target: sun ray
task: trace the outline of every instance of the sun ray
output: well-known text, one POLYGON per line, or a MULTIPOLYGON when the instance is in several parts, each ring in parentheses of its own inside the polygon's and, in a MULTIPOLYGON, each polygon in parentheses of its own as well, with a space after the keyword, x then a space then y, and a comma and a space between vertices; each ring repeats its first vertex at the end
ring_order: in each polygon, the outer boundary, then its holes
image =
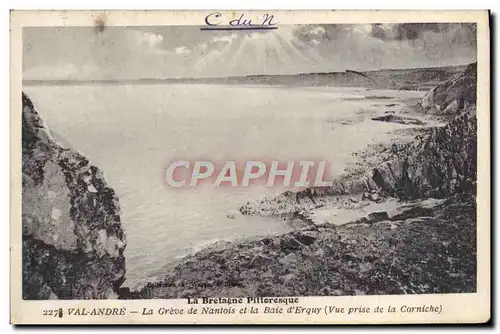
POLYGON ((283 57, 283 62, 287 65, 293 64, 293 61, 285 47, 283 46, 282 42, 279 38, 277 34, 275 34, 275 33, 271 35, 275 42, 278 48, 278 52, 280 56, 279 59, 281 60, 283 57))
POLYGON ((208 49, 215 48, 207 52, 201 49, 195 57, 193 67, 199 72, 211 72, 220 67, 220 74, 235 75, 266 73, 273 70, 278 72, 294 68, 310 68, 319 64, 323 65, 328 63, 328 59, 321 55, 321 49, 325 50, 325 46, 318 41, 315 45, 309 42, 304 42, 294 36, 293 31, 285 28, 278 31, 255 32, 242 36, 232 35, 226 38, 219 38, 216 44, 212 44, 208 49))
POLYGON ((215 49, 210 51, 200 58, 194 65, 195 68, 199 68, 203 66, 205 67, 209 66, 212 64, 208 64, 205 66, 205 63, 209 62, 212 60, 220 60, 219 56, 224 54, 227 53, 231 45, 227 44, 222 50, 219 50, 215 49))
POLYGON ((231 58, 230 66, 231 68, 235 68, 237 65, 240 58, 247 46, 247 40, 244 38, 242 38, 238 45, 238 47, 234 53, 231 58))
MULTIPOLYGON (((281 39, 295 54, 300 55, 301 58, 306 60, 310 63, 311 57, 314 61, 322 63, 327 62, 327 60, 317 52, 315 48, 299 39, 294 37, 292 32, 288 30, 283 30, 279 35, 281 39)), ((321 44, 318 45, 321 46, 321 44)))
POLYGON ((281 40, 284 44, 284 48, 288 48, 289 51, 305 63, 309 63, 310 62, 310 58, 307 57, 303 52, 290 42, 286 39, 282 38, 282 36, 278 35, 277 34, 277 38, 281 40))

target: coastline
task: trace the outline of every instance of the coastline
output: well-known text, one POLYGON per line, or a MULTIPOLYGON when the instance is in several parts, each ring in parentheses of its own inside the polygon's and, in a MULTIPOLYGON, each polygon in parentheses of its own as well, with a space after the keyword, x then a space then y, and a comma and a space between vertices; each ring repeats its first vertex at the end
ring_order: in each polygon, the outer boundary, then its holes
POLYGON ((463 91, 463 85, 475 92, 475 64, 471 64, 462 75, 454 77, 430 90, 420 104, 422 114, 431 108, 448 124, 429 128, 412 140, 383 147, 378 151, 360 153, 364 158, 362 168, 335 181, 331 187, 308 188, 297 193, 286 192, 274 198, 248 203, 239 209, 242 214, 275 216, 305 223, 304 227, 282 235, 249 242, 237 242, 221 244, 219 249, 208 248, 184 259, 160 281, 147 283, 140 291, 121 290, 120 298, 129 299, 181 298, 205 296, 293 296, 405 294, 471 292, 476 292, 476 205, 475 201, 476 163, 475 158, 477 124, 474 105, 461 95, 457 97, 456 90, 463 91), (337 224, 327 221, 319 222, 315 213, 324 207, 336 209, 359 209, 374 203, 386 203, 391 200, 399 205, 398 211, 373 211, 364 216, 337 224))
MULTIPOLYGON (((307 188, 297 192, 288 191, 274 197, 246 203, 239 208, 241 214, 287 220, 296 230, 276 236, 230 242, 221 241, 167 265, 168 271, 160 281, 148 282, 140 289, 127 288, 122 243, 117 259, 120 268, 98 267, 103 273, 84 278, 86 282, 99 282, 103 277, 114 276, 106 291, 106 298, 136 299, 141 298, 169 298, 209 296, 349 295, 405 293, 473 292, 476 286, 475 202, 477 121, 475 111, 476 66, 472 63, 462 74, 456 75, 430 90, 418 103, 392 103, 391 98, 370 96, 377 104, 389 107, 382 115, 369 115, 372 122, 388 122, 407 125, 395 131, 391 142, 374 144, 359 152, 352 152, 358 162, 345 167, 345 173, 334 180, 331 186, 307 188), (419 273, 428 273, 422 278, 419 273)), ((96 196, 111 194, 117 206, 101 217, 105 224, 112 223, 121 231, 120 211, 113 191, 101 187, 102 180, 81 188, 67 182, 63 183, 86 203, 96 196)), ((33 264, 26 258, 26 267, 37 265, 33 272, 25 271, 26 288, 34 291, 32 299, 43 299, 48 294, 35 292, 38 286, 49 286, 49 291, 55 291, 56 284, 39 273, 39 261, 33 264)), ((107 229, 99 230, 99 235, 85 229, 80 218, 71 216, 68 221, 75 222, 77 239, 115 237, 107 229)), ((93 294, 69 291, 49 294, 51 298, 95 298, 93 294)), ((23 170, 23 174, 39 172, 37 155, 27 155, 22 164, 34 168, 23 170)), ((23 133, 23 150, 38 146, 45 148, 43 141, 24 136, 30 133, 28 127, 23 133)), ((28 98, 22 102, 29 105, 22 117, 31 113, 41 120, 28 98)), ((105 197, 103 202, 95 201, 91 203, 99 213, 106 208, 108 201, 105 197)), ((87 172, 74 169, 75 179, 87 182, 87 172)), ((52 235, 41 228, 38 239, 47 240, 52 235)), ((77 243, 70 251, 80 252, 87 244, 77 243)), ((72 268, 69 263, 61 275, 73 276, 72 268)), ((66 253, 64 246, 60 249, 53 248, 54 257, 66 253)), ((101 245, 97 244, 96 261, 100 261, 101 245)), ((63 150, 73 154, 73 149, 58 147, 56 151, 63 150)), ((38 192, 37 183, 28 190, 38 192)), ((56 174, 46 173, 47 181, 56 174)), ((28 242, 31 237, 29 233, 23 236, 28 242)), ((51 198, 41 198, 50 205, 51 198)), ((53 214, 47 221, 57 220, 53 214)))

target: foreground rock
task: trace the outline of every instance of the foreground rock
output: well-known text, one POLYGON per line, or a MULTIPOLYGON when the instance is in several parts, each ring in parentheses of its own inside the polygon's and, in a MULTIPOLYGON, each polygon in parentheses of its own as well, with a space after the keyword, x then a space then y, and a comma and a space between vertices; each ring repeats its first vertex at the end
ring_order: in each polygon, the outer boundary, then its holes
POLYGON ((120 220, 120 210, 118 200, 113 190, 107 184, 100 170, 94 166, 81 154, 71 149, 66 149, 54 141, 28 97, 22 94, 22 214, 23 236, 23 299, 91 299, 116 298, 118 289, 124 281, 125 271, 125 260, 123 253, 126 243, 120 220))

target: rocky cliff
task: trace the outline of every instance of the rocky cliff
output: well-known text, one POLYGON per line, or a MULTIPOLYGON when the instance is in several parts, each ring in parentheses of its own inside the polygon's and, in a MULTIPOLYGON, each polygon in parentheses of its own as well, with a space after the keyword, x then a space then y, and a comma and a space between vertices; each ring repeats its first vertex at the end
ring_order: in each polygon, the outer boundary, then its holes
POLYGON ((125 278, 125 259, 123 254, 126 244, 126 239, 121 225, 119 202, 113 190, 107 184, 101 171, 90 163, 83 155, 69 148, 64 148, 54 140, 29 98, 23 92, 22 99, 22 208, 23 246, 23 299, 93 299, 116 298, 118 290, 125 278))
POLYGON ((437 113, 441 112, 450 116, 450 121, 446 126, 433 129, 430 133, 424 136, 417 136, 413 142, 399 150, 392 161, 389 161, 374 169, 371 179, 375 184, 387 194, 405 199, 428 197, 444 198, 456 193, 471 191, 475 193, 477 160, 477 137, 476 94, 477 64, 473 63, 468 66, 464 72, 431 89, 420 102, 424 109, 434 109, 437 113))
POLYGON ((383 192, 388 195, 405 199, 426 198, 430 197, 439 198, 444 198, 460 192, 475 192, 476 182, 477 154, 477 123, 475 106, 471 106, 466 109, 459 110, 459 114, 454 117, 448 125, 434 129, 426 136, 417 136, 414 142, 403 148, 395 159, 384 163, 373 170, 371 181, 383 192))
POLYGON ((461 73, 457 74, 443 83, 430 89, 421 101, 421 105, 425 110, 433 109, 439 113, 448 114, 453 114, 471 104, 476 105, 476 99, 477 67, 477 63, 472 63, 461 73))

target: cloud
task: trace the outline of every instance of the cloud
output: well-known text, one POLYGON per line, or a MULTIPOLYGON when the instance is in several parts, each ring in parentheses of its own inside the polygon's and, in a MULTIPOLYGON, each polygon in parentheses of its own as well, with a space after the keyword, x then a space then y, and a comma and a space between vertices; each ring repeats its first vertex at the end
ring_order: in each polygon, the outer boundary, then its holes
POLYGON ((371 25, 333 24, 280 26, 277 31, 258 32, 200 32, 199 27, 169 26, 147 27, 109 27, 97 35, 93 28, 72 27, 62 28, 42 27, 26 28, 23 33, 23 70, 26 77, 49 78, 83 78, 112 79, 154 77, 219 76, 264 73, 268 74, 343 71, 347 69, 368 70, 384 68, 399 68, 439 66, 470 63, 477 59, 475 24, 446 23, 442 24, 413 24, 375 24, 371 25))
POLYGON ((424 42, 429 39, 434 41, 439 44, 447 45, 453 43, 471 46, 475 46, 476 42, 476 24, 444 23, 404 23, 402 24, 370 24, 358 25, 350 24, 308 25, 300 26, 294 33, 295 37, 302 42, 317 44, 317 41, 326 42, 331 42, 351 39, 353 42, 362 43, 361 38, 374 38, 386 42, 402 42, 406 41, 415 42, 424 42))
POLYGON ((412 23, 410 24, 357 24, 302 25, 296 28, 293 32, 294 39, 290 42, 296 46, 305 54, 311 54, 313 50, 323 58, 318 70, 332 71, 354 68, 358 69, 401 68, 428 66, 440 66, 458 64, 465 64, 476 60, 476 28, 474 24, 445 23, 412 23))
POLYGON ((349 34, 354 26, 352 25, 324 24, 326 25, 307 25, 299 26, 294 32, 295 37, 300 40, 306 42, 313 40, 323 39, 326 40, 334 40, 340 37, 344 37, 349 34))
POLYGON ((175 47, 174 52, 177 54, 188 54, 192 52, 184 46, 181 46, 176 48, 175 47))
POLYGON ((163 35, 157 34, 150 32, 137 31, 133 31, 134 37, 136 38, 139 45, 144 46, 155 47, 162 43, 163 39, 163 35))
POLYGON ((322 35, 326 32, 324 27, 318 26, 317 26, 308 31, 309 34, 314 35, 322 35))
POLYGON ((463 41, 473 45, 476 41, 476 24, 440 23, 404 23, 402 24, 373 24, 371 33, 369 34, 373 37, 388 41, 393 40, 399 41, 410 40, 410 41, 428 37, 432 34, 445 36, 451 40, 462 37, 463 41))
POLYGON ((238 38, 238 37, 234 32, 233 34, 225 36, 217 36, 212 38, 211 42, 214 43, 219 43, 219 42, 231 44, 233 41, 234 40, 238 38))

